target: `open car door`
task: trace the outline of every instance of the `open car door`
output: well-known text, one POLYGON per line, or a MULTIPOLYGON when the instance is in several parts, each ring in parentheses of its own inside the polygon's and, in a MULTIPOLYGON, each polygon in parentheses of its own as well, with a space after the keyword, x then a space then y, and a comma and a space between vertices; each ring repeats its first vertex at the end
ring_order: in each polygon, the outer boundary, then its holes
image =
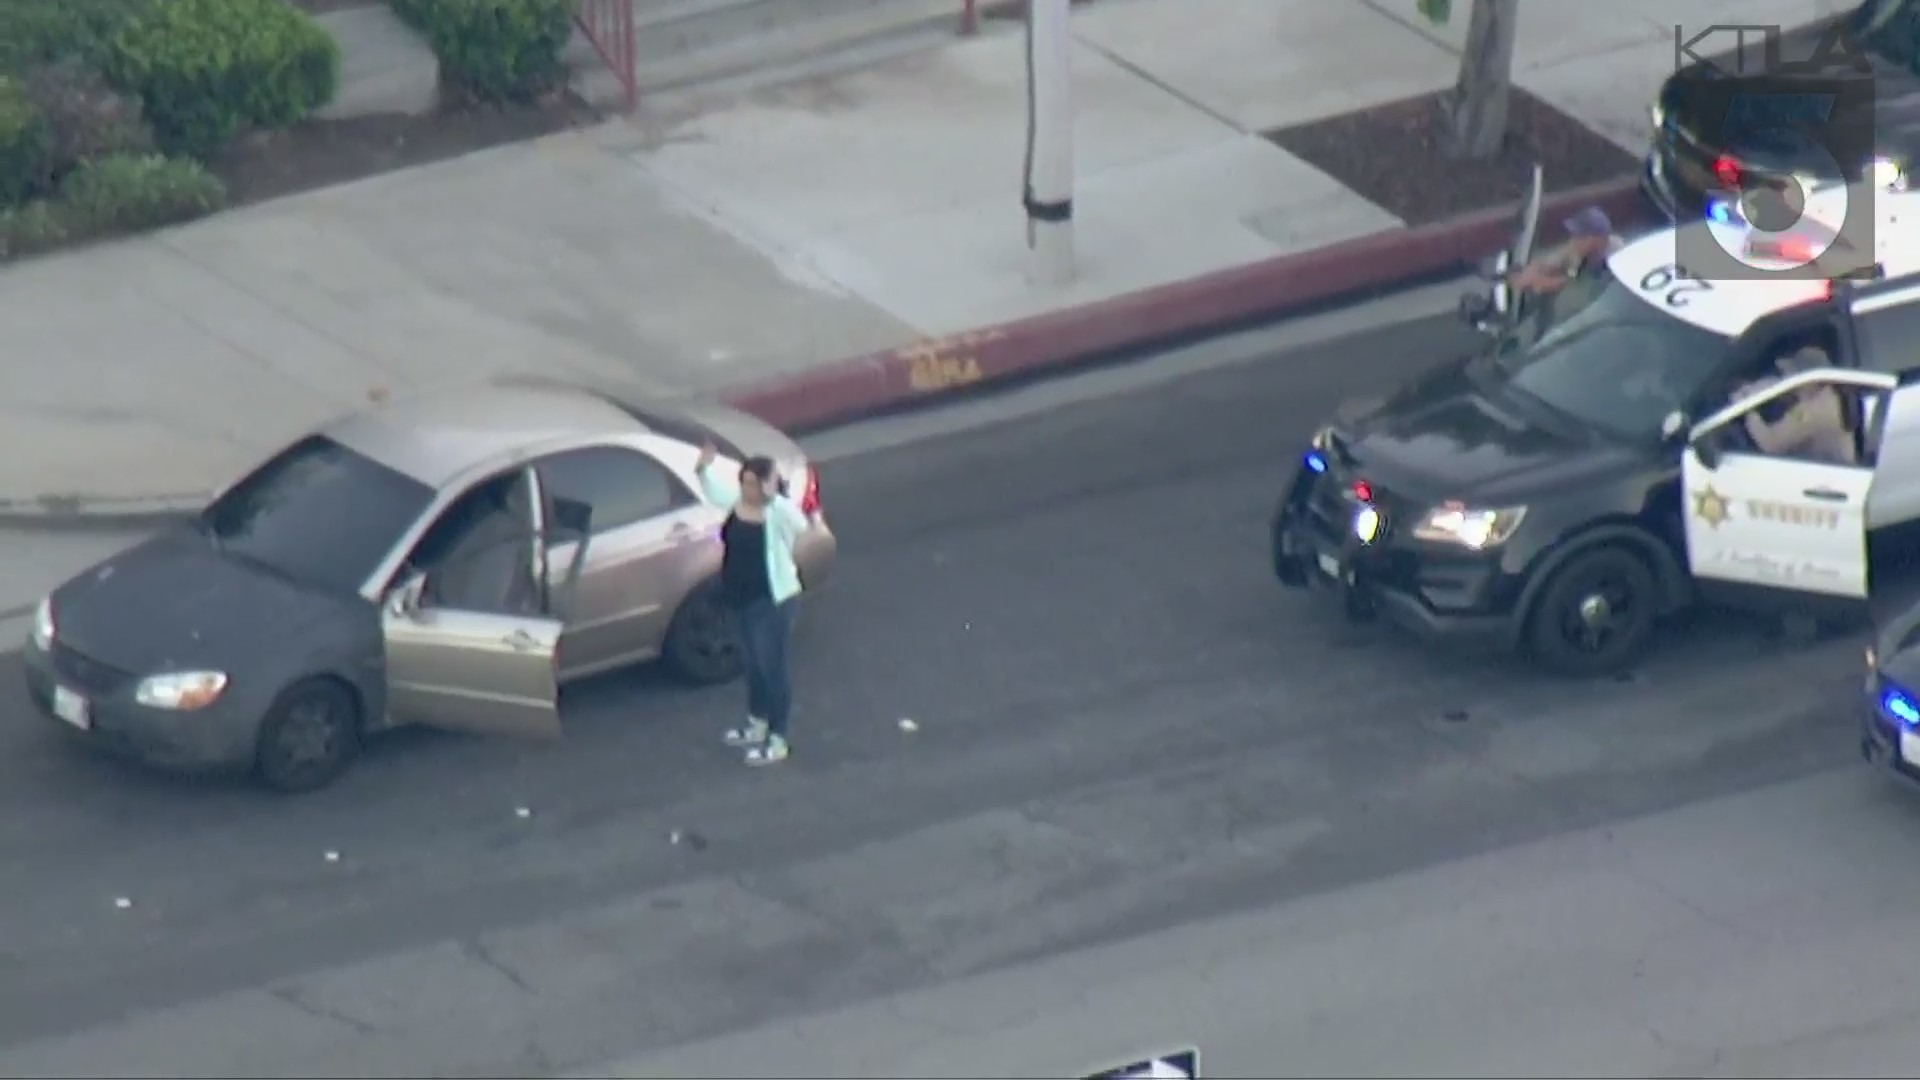
POLYGON ((1499 256, 1495 265, 1497 273, 1492 289, 1492 300, 1495 313, 1501 323, 1508 323, 1521 316, 1525 300, 1506 280, 1506 274, 1526 267, 1532 260, 1536 251, 1540 217, 1544 195, 1544 169, 1537 163, 1532 170, 1527 192, 1520 205, 1515 234, 1509 248, 1499 256))
POLYGON ((407 579, 386 600, 382 614, 386 648, 389 711, 395 723, 416 723, 473 733, 556 739, 561 733, 555 656, 565 620, 554 608, 569 592, 588 544, 579 537, 564 537, 571 554, 569 569, 557 571, 547 565, 549 551, 562 542, 555 538, 526 535, 506 538, 424 575, 407 579))
POLYGON ((1692 575, 1712 599, 1735 606, 1847 619, 1865 617, 1869 590, 1867 511, 1879 441, 1895 377, 1879 373, 1827 368, 1795 374, 1734 403, 1694 427, 1683 457, 1682 479, 1688 563, 1692 575), (1763 451, 1754 437, 1755 422, 1776 423, 1797 403, 1835 394, 1846 429, 1819 453, 1763 451), (1835 449, 1843 442, 1852 446, 1844 456, 1835 449))

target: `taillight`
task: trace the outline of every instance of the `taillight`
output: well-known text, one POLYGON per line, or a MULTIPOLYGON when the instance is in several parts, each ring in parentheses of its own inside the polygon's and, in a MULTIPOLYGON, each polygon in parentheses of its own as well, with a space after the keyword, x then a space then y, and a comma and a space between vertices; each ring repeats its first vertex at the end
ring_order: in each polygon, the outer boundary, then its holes
POLYGON ((810 516, 818 513, 821 507, 819 475, 817 468, 810 465, 807 469, 807 478, 806 485, 800 500, 800 506, 803 512, 810 516))
POLYGON ((1712 172, 1722 188, 1735 189, 1740 188, 1743 175, 1743 171, 1739 162, 1732 155, 1722 154, 1713 161, 1712 172))

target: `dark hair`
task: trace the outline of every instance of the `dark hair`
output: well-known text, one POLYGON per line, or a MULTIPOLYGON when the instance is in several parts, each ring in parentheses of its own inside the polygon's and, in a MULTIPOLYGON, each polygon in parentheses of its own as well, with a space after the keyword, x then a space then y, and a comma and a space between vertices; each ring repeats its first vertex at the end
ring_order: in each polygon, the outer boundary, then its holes
MULTIPOLYGON (((742 471, 753 475, 764 485, 776 477, 777 469, 775 462, 769 456, 757 455, 747 459, 742 466, 742 471)), ((775 491, 780 494, 785 494, 785 485, 783 480, 775 491)))

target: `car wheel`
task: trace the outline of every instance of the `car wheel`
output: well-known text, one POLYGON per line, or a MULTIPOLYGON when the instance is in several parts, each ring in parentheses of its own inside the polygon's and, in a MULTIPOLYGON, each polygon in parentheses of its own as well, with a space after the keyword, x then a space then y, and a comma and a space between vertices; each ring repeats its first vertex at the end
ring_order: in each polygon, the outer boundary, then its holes
POLYGON ((327 678, 301 682, 284 692, 275 703, 262 726, 256 750, 256 774, 267 787, 285 793, 309 792, 327 786, 348 770, 357 756, 360 744, 360 710, 354 694, 343 684, 327 678))
POLYGON ((690 594, 671 621, 662 652, 663 659, 675 675, 697 685, 711 685, 731 681, 739 676, 744 666, 736 623, 723 602, 717 585, 709 583, 690 594))
POLYGON ((1530 615, 1527 640, 1531 654, 1544 668, 1564 676, 1590 677, 1623 673, 1638 659, 1650 641, 1655 625, 1658 583, 1645 561, 1620 547, 1600 547, 1578 555, 1553 574, 1530 615))

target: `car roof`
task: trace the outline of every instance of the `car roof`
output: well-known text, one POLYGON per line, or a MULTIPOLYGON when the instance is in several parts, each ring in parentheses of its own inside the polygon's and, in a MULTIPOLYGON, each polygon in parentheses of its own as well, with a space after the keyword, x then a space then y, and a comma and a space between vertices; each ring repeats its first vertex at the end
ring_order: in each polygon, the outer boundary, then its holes
POLYGON ((1684 306, 1671 306, 1665 302, 1665 285, 1649 289, 1640 287, 1643 281, 1662 280, 1658 272, 1685 260, 1681 254, 1694 245, 1714 245, 1721 242, 1705 221, 1675 229, 1659 231, 1624 246, 1607 260, 1610 270, 1632 292, 1660 312, 1727 338, 1737 337, 1761 317, 1795 305, 1818 300, 1828 295, 1828 286, 1823 280, 1781 276, 1758 276, 1748 279, 1711 281, 1712 288, 1686 294, 1684 306))
MULTIPOLYGON (((1741 222, 1701 220, 1654 232, 1622 247, 1609 258, 1609 269, 1637 295, 1664 313, 1725 337, 1737 337, 1762 317, 1800 304, 1824 299, 1831 294, 1830 284, 1821 278, 1787 273, 1765 274, 1765 270, 1792 271, 1792 264, 1765 266, 1746 258, 1761 273, 1739 279, 1712 279, 1713 289, 1687 293, 1685 306, 1676 307, 1663 303, 1664 289, 1643 290, 1639 284, 1662 268, 1685 262, 1684 253, 1701 245, 1717 245, 1730 253, 1740 251, 1751 234, 1741 222)), ((1889 280, 1920 273, 1920 191, 1880 192, 1874 195, 1874 258, 1889 280)), ((1846 216, 1850 191, 1838 186, 1815 190, 1803 212, 1807 221, 1828 223, 1837 230, 1846 216)))
POLYGON ((335 420, 319 433, 437 490, 479 466, 556 442, 647 431, 636 417, 593 391, 557 383, 504 379, 485 383, 423 390, 335 420))

